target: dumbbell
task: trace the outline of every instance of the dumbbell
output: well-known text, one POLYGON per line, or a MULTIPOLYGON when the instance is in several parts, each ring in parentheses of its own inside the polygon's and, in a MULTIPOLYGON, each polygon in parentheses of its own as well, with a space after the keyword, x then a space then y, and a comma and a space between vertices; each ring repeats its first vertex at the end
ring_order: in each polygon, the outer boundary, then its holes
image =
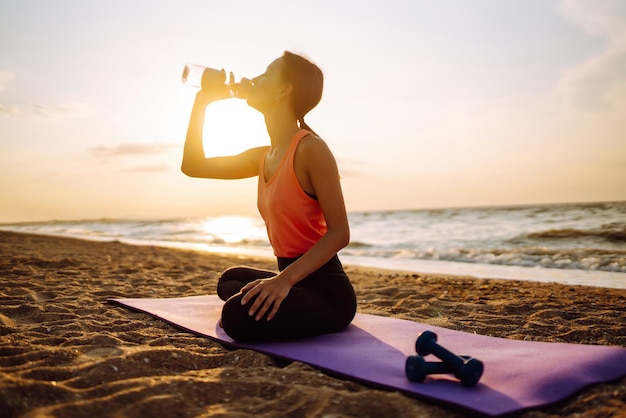
POLYGON ((479 380, 482 375, 484 368, 483 364, 480 360, 472 358, 465 358, 457 356, 437 343, 437 335, 430 331, 424 331, 418 338, 415 345, 417 353, 423 357, 431 353, 439 358, 447 365, 457 378, 461 380, 462 384, 466 386, 474 386, 479 380))
MULTIPOLYGON (((409 356, 406 361, 405 366, 405 372, 409 380, 415 382, 423 382, 427 375, 436 374, 453 374, 453 373, 449 366, 442 362, 427 362, 422 356, 418 355, 419 356, 409 356)), ((459 356, 462 358, 468 360, 472 357, 466 356, 459 356)))

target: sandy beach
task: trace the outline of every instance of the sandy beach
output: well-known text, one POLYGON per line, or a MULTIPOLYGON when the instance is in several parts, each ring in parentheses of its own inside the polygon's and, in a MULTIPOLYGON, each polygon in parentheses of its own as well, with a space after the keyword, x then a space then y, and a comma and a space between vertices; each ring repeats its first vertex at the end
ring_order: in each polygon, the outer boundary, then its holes
MULTIPOLYGON (((273 261, 180 250, 4 232, 0 232, 0 417, 86 417, 109 416, 140 417, 154 416, 269 417, 469 417, 466 413, 393 392, 375 389, 347 380, 337 379, 301 363, 280 361, 256 352, 229 349, 215 342, 182 331, 152 317, 107 303, 108 298, 179 297, 214 293, 219 272, 237 263, 274 269, 273 261)), ((401 318, 463 331, 512 339, 626 346, 626 290, 530 282, 411 273, 346 266, 357 292, 359 312, 401 318)), ((521 414, 525 418, 576 416, 581 417, 626 417, 626 377, 616 382, 593 386, 559 404, 521 414)))

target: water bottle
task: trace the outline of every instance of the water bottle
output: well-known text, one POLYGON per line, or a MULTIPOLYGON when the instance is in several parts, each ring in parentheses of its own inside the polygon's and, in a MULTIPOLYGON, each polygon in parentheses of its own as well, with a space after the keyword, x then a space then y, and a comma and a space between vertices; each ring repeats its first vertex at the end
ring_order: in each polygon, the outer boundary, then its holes
MULTIPOLYGON (((213 88, 217 85, 226 83, 226 74, 224 69, 219 70, 191 63, 186 63, 183 70, 182 79, 183 84, 190 86, 207 90, 213 88)), ((234 75, 231 71, 228 84, 230 97, 238 97, 239 83, 234 83, 234 75)))

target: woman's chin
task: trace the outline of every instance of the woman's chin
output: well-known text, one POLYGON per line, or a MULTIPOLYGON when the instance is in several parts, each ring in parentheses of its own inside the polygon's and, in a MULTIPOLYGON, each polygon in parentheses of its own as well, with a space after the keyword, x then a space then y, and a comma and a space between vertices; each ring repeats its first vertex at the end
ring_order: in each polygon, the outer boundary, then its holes
POLYGON ((246 101, 247 105, 258 111, 262 113, 264 113, 264 111, 267 107, 268 106, 264 106, 263 103, 259 103, 256 99, 255 101, 254 98, 248 98, 246 101))

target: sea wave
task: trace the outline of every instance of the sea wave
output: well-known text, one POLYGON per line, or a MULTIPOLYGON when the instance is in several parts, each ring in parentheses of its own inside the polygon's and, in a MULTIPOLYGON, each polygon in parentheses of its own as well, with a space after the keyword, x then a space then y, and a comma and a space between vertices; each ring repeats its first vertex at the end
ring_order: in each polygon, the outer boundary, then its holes
POLYGON ((565 269, 594 270, 626 273, 626 251, 610 251, 606 250, 577 248, 563 249, 553 249, 542 247, 525 247, 510 249, 457 248, 444 250, 440 249, 415 250, 405 249, 369 251, 365 250, 348 249, 344 252, 348 255, 400 259, 412 259, 500 265, 565 269))
POLYGON ((369 248, 373 247, 373 245, 360 241, 351 241, 348 246, 348 248, 369 248))
MULTIPOLYGON (((574 270, 597 270, 626 274, 626 202, 609 202, 596 204, 573 204, 478 208, 460 208, 366 212, 351 212, 349 216, 352 241, 342 254, 376 260, 383 264, 389 261, 404 263, 435 261, 493 266, 541 267, 574 270)), ((261 216, 224 215, 199 218, 150 220, 146 219, 105 219, 70 221, 53 221, 12 224, 0 224, 0 228, 25 232, 72 236, 81 238, 176 246, 243 253, 258 252, 271 253, 266 229, 261 216)))
POLYGON ((545 240, 557 240, 580 239, 601 239, 612 242, 626 242, 626 224, 616 223, 602 225, 600 228, 590 229, 578 229, 574 228, 552 229, 525 234, 521 236, 522 239, 545 240))

